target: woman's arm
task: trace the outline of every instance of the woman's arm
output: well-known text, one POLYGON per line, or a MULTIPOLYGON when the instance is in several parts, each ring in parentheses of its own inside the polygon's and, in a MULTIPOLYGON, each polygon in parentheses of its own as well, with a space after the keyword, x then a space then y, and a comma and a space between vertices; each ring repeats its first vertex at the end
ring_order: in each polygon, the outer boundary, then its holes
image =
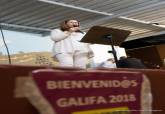
POLYGON ((66 31, 62 31, 58 29, 56 29, 52 31, 51 34, 51 38, 52 40, 57 42, 61 40, 64 40, 66 38, 70 35, 70 32, 66 31))

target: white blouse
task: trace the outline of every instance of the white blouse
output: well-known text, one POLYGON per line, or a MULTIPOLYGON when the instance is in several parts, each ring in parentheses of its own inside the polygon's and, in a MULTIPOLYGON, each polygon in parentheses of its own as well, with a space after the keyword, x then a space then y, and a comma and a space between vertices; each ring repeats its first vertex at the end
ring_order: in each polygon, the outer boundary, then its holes
POLYGON ((70 32, 65 32, 59 29, 55 29, 53 30, 52 30, 51 34, 51 38, 54 42, 53 49, 53 53, 54 55, 62 53, 74 53, 76 51, 85 52, 83 53, 88 53, 90 50, 91 52, 91 50, 88 43, 83 43, 79 41, 83 38, 83 37, 85 34, 84 32, 84 34, 79 32, 75 32, 69 33, 70 32))

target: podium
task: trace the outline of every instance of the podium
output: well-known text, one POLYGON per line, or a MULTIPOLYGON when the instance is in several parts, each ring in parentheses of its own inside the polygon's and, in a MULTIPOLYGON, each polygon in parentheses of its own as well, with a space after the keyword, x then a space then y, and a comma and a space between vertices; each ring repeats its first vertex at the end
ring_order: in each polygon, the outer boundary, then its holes
POLYGON ((86 34, 82 39, 81 42, 89 43, 94 44, 110 45, 111 45, 112 49, 112 51, 108 51, 108 52, 113 54, 116 64, 118 60, 117 59, 116 50, 115 52, 114 46, 120 46, 122 42, 124 42, 127 37, 128 37, 131 32, 132 31, 117 29, 113 28, 109 28, 100 26, 93 26, 86 34))

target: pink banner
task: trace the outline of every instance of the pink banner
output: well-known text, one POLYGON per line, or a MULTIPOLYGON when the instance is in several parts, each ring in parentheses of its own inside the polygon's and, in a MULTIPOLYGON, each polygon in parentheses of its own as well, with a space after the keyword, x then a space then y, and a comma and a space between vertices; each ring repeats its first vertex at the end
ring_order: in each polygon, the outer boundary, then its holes
POLYGON ((85 72, 81 71, 71 72, 68 71, 58 72, 50 70, 40 70, 32 72, 32 76, 36 84, 42 95, 48 102, 51 106, 53 108, 54 114, 140 114, 141 106, 141 92, 142 82, 143 78, 141 73, 121 72, 100 72, 102 71, 96 72, 85 72))

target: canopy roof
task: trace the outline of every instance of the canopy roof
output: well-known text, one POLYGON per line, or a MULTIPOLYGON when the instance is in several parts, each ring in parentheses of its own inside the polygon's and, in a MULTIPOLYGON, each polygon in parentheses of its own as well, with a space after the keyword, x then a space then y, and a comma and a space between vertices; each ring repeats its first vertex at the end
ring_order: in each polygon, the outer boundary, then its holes
POLYGON ((148 36, 156 35, 165 34, 165 0, 0 0, 0 20, 1 24, 4 29, 20 31, 35 33, 44 35, 49 34, 50 30, 59 27, 59 23, 63 20, 70 18, 78 19, 81 23, 81 26, 84 31, 86 31, 92 27, 92 26, 97 25, 115 28, 123 29, 133 31, 127 40, 131 40, 141 38, 148 36))

